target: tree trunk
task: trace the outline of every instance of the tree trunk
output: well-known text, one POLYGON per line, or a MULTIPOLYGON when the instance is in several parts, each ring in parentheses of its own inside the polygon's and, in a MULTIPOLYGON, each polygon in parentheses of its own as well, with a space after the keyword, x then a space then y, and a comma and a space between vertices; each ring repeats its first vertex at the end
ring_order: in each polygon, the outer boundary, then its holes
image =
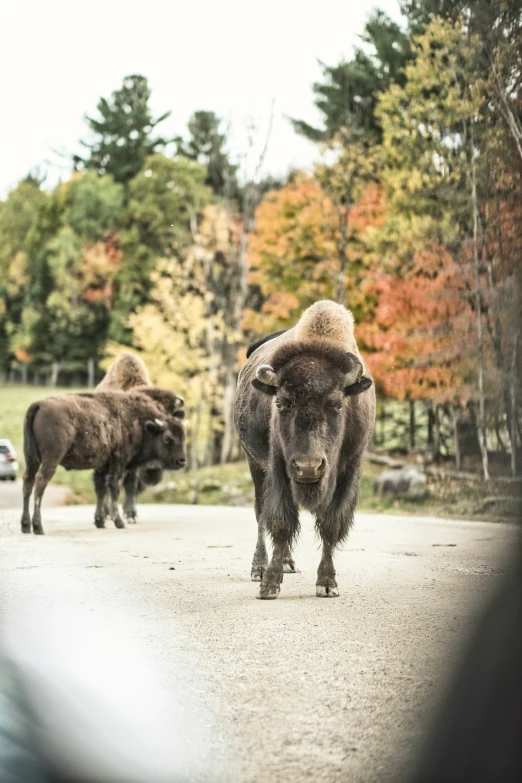
POLYGON ((497 438, 497 448, 501 451, 506 452, 506 448, 502 440, 500 433, 500 422, 498 416, 495 427, 495 430, 497 438))
POLYGON ((94 369, 95 369, 94 360, 93 358, 89 358, 88 361, 88 388, 93 388, 95 384, 94 369))
POLYGON ((339 272, 338 277, 338 303, 344 306, 345 302, 346 276, 346 255, 349 213, 348 209, 343 210, 338 210, 340 236, 338 242, 339 272))
POLYGON ((512 419, 511 434, 511 473, 513 478, 515 478, 517 474, 517 444, 515 420, 517 417, 517 401, 516 397, 517 375, 517 360, 518 334, 514 336, 513 353, 511 367, 511 376, 510 381, 512 419))
POLYGON ((409 451, 413 450, 415 447, 415 431, 416 427, 415 422, 415 404, 414 400, 409 400, 409 426, 408 430, 409 438, 409 451))
POLYGON ((441 444, 440 418, 439 411, 439 406, 436 404, 433 412, 434 434, 434 442, 435 452, 438 456, 440 454, 441 444))
POLYGON ((27 384, 27 382, 28 370, 27 365, 24 364, 23 363, 21 372, 22 376, 22 382, 23 384, 27 384))
MULTIPOLYGON (((203 388, 201 388, 198 403, 195 410, 194 423, 192 430, 192 439, 190 459, 190 470, 192 474, 190 503, 196 505, 199 501, 199 436, 201 421, 202 400, 203 388)), ((201 387, 203 387, 203 381, 201 381, 201 387)))
POLYGON ((57 383, 60 370, 60 363, 56 361, 53 361, 51 367, 51 371, 49 379, 49 385, 53 388, 57 386, 57 383))
POLYGON ((452 417, 454 434, 455 450, 455 466, 457 471, 461 471, 461 453, 459 435, 458 425, 459 419, 459 408, 456 406, 452 406, 452 417))
POLYGON ((233 441, 233 407, 236 384, 235 374, 233 368, 229 365, 226 369, 223 405, 224 423, 224 428, 221 455, 221 464, 226 464, 230 459, 231 452, 233 441))
POLYGON ((433 402, 429 401, 428 405, 427 414, 427 446, 430 447, 434 446, 434 429, 435 419, 433 407, 433 402))
POLYGON ((478 361, 479 365, 478 373, 479 409, 479 439, 482 458, 483 476, 485 481, 489 481, 489 470, 485 414, 484 378, 484 351, 483 338, 482 307, 480 293, 480 273, 478 251, 478 213, 476 179, 475 156, 473 126, 471 122, 471 135, 470 139, 471 149, 471 187, 473 227, 473 263, 475 280, 476 322, 478 345, 478 361))

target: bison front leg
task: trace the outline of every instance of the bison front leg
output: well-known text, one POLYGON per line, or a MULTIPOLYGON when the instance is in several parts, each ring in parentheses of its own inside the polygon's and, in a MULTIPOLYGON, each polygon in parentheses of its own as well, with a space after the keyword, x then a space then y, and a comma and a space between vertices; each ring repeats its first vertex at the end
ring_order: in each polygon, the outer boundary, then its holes
POLYGON ((110 501, 109 506, 110 516, 115 525, 116 528, 121 529, 125 527, 125 525, 119 513, 118 502, 122 473, 117 462, 114 462, 111 466, 108 476, 108 485, 110 501))
POLYGON ((271 471, 267 476, 263 497, 263 518, 273 543, 273 554, 270 563, 264 572, 260 588, 259 598, 266 599, 276 599, 279 593, 285 567, 285 556, 291 559, 291 547, 299 531, 299 514, 298 509, 293 499, 290 488, 285 478, 284 465, 281 458, 273 460, 271 471))
POLYGON ((255 493, 255 511, 258 531, 256 548, 254 554, 251 569, 251 580, 261 582, 268 563, 268 557, 265 540, 265 526, 262 515, 263 497, 265 475, 264 471, 249 459, 249 465, 254 485, 255 493))
POLYGON ((333 561, 333 552, 334 546, 329 542, 323 539, 322 558, 318 567, 316 587, 316 595, 319 597, 339 597, 339 592, 336 577, 336 573, 333 561))
POLYGON ((287 542, 284 550, 283 565, 283 569, 285 573, 297 573, 297 570, 291 547, 287 542))
POLYGON ((264 572, 261 583, 258 597, 261 599, 273 599, 277 598, 280 592, 280 586, 283 580, 284 564, 284 553, 287 542, 284 533, 272 533, 273 543, 274 541, 273 554, 270 563, 264 572))
POLYGON ((138 493, 138 476, 136 470, 130 470, 125 472, 123 483, 125 494, 125 498, 123 508, 123 514, 128 523, 136 523, 137 518, 136 501, 136 497, 138 493))

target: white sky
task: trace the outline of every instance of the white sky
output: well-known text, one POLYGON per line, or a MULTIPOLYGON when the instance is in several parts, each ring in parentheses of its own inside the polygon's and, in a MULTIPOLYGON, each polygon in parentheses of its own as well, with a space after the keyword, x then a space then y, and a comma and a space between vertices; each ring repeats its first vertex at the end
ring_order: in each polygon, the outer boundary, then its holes
POLYGON ((319 114, 313 105, 312 82, 320 78, 319 59, 331 65, 350 56, 369 13, 376 5, 398 20, 398 0, 315 0, 307 5, 305 0, 266 0, 254 3, 237 0, 147 0, 141 3, 118 0, 90 0, 87 4, 72 0, 9 0, 3 5, 0 38, 0 197, 36 165, 48 172, 47 187, 68 176, 70 168, 51 150, 77 151, 79 139, 87 137, 83 114, 96 115, 96 101, 119 87, 124 76, 138 72, 146 76, 152 89, 152 106, 156 116, 171 108, 172 116, 157 129, 165 136, 183 134, 190 114, 197 109, 213 110, 231 123, 234 151, 245 148, 245 119, 252 115, 260 125, 260 140, 266 131, 271 103, 275 100, 274 122, 264 171, 280 175, 293 166, 306 167, 318 156, 315 146, 295 134, 285 114, 318 124, 319 114))

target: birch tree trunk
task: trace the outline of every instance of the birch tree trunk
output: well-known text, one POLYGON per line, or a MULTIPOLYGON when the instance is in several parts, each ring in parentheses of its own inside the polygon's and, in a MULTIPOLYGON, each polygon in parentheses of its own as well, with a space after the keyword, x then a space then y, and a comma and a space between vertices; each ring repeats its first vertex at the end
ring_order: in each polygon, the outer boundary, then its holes
POLYGON ((471 121, 470 146, 472 215, 473 219, 473 239, 472 244, 475 285, 476 322, 478 346, 478 365, 479 417, 479 441, 482 459, 483 475, 485 481, 489 481, 489 467, 487 449, 487 441, 485 415, 484 376, 484 355, 482 309, 480 293, 480 271, 478 249, 478 213, 475 156, 473 126, 471 121))
POLYGON ((452 417, 454 434, 455 450, 455 466, 457 471, 461 471, 461 453, 459 436, 458 425, 459 419, 458 410, 458 406, 452 406, 452 417))
POLYGON ((94 383, 95 380, 94 375, 94 360, 93 358, 89 358, 88 363, 88 388, 93 388, 95 384, 94 383))
POLYGON ((518 341, 519 335, 516 333, 514 340, 510 382, 512 416, 510 438, 511 436, 511 473, 513 478, 515 478, 517 474, 517 442, 515 421, 517 417, 517 401, 516 397, 517 377, 517 357, 518 341))

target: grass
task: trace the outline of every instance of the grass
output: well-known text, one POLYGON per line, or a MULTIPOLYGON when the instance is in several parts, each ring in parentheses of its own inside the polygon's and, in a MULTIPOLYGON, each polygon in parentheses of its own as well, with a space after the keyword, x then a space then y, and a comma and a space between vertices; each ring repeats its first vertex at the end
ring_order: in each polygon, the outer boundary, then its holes
MULTIPOLYGON (((429 495, 423 500, 398 500, 390 498, 378 498, 373 495, 373 482, 382 470, 380 466, 365 462, 360 489, 359 510, 377 513, 410 514, 491 520, 514 519, 515 501, 513 497, 498 498, 499 489, 493 485, 486 486, 479 482, 468 482, 452 479, 441 480, 428 479, 429 495)), ((147 490, 140 498, 141 503, 193 503, 197 494, 197 503, 204 505, 252 505, 254 497, 253 487, 246 461, 222 466, 205 467, 198 471, 166 473, 163 485, 147 490)), ((54 394, 69 393, 80 390, 30 386, 0 385, 0 438, 8 438, 14 444, 20 464, 23 470, 23 421, 26 410, 32 402, 54 394)), ((93 503, 95 499, 90 471, 67 472, 60 466, 53 479, 54 483, 67 486, 70 490, 69 503, 93 503)))

